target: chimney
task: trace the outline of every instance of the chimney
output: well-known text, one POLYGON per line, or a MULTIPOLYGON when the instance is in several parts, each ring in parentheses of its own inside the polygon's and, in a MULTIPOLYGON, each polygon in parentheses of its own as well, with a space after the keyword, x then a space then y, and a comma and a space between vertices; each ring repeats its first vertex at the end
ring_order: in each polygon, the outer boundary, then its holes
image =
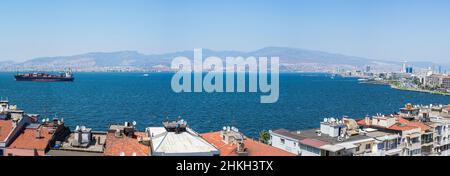
POLYGON ((237 145, 237 151, 236 151, 239 157, 240 156, 248 156, 248 153, 246 147, 245 149, 245 145, 243 141, 239 141, 237 145))
POLYGON ((41 139, 42 137, 41 129, 39 128, 40 129, 36 129, 36 139, 41 139))

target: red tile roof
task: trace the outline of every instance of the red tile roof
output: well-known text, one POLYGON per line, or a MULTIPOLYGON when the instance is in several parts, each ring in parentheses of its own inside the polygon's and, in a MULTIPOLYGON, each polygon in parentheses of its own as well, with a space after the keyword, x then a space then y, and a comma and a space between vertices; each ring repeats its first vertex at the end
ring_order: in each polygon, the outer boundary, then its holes
POLYGON ((6 139, 12 130, 13 129, 12 124, 12 120, 0 120, 0 141, 2 141, 6 140, 6 139))
POLYGON ((41 136, 39 139, 37 136, 37 129, 27 129, 23 130, 21 134, 16 138, 8 148, 14 149, 17 148, 17 149, 44 150, 46 149, 49 143, 49 142, 53 137, 53 132, 52 134, 50 133, 48 128, 47 127, 40 126, 38 129, 42 130, 40 131, 41 136))
MULTIPOLYGON (((244 141, 244 145, 247 150, 249 156, 296 156, 293 154, 285 151, 250 139, 245 139, 244 141)), ((232 144, 226 144, 222 139, 220 132, 212 132, 210 133, 206 133, 201 135, 205 140, 213 145, 217 148, 219 149, 221 157, 222 156, 235 156, 239 155, 236 152, 237 146, 232 144)))
POLYGON ((388 128, 389 129, 399 131, 406 131, 418 128, 418 127, 411 126, 404 124, 396 123, 398 124, 395 124, 388 128))
POLYGON ((420 128, 424 131, 430 128, 430 127, 422 123, 418 122, 413 122, 407 121, 407 120, 400 117, 395 117, 399 120, 398 121, 398 122, 391 126, 386 128, 386 127, 379 126, 373 125, 371 124, 372 120, 371 118, 369 124, 366 123, 365 119, 358 120, 357 123, 358 125, 365 126, 369 126, 380 127, 392 130, 401 131, 406 131, 411 130, 416 128, 420 128), (398 119, 403 119, 401 120, 398 119), (423 126, 424 125, 426 126, 423 126))
POLYGON ((133 137, 124 136, 122 137, 116 137, 114 133, 110 131, 107 135, 104 155, 109 156, 120 156, 120 155, 122 151, 125 155, 126 156, 133 156, 133 152, 134 153, 138 156, 149 156, 150 152, 150 147, 143 144, 139 143, 137 138, 145 136, 145 133, 141 132, 135 132, 133 137))
POLYGON ((371 125, 371 123, 370 123, 372 119, 370 121, 369 119, 369 124, 366 124, 366 120, 364 119, 360 119, 362 120, 358 120, 357 123, 357 124, 362 126, 371 125))
POLYGON ((422 131, 426 131, 430 129, 431 127, 421 122, 413 121, 409 121, 401 117, 397 117, 399 123, 406 124, 406 125, 420 128, 422 131))

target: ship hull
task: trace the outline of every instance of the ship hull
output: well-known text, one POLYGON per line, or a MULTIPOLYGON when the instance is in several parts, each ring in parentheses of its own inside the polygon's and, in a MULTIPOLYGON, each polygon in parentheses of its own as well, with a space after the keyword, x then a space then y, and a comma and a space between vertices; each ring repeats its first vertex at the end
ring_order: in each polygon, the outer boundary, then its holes
POLYGON ((73 82, 74 80, 74 78, 72 77, 68 78, 64 77, 51 77, 53 78, 45 77, 31 77, 15 76, 15 80, 18 81, 24 81, 41 82, 73 82))

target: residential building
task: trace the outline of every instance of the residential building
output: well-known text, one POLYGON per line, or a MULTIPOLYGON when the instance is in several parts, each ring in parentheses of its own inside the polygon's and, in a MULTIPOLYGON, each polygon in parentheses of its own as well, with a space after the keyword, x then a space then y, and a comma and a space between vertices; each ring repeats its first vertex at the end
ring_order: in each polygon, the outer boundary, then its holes
POLYGON ((92 131, 92 129, 84 126, 77 126, 73 132, 66 138, 64 140, 56 141, 56 143, 50 151, 45 155, 52 156, 104 156, 104 150, 106 142, 107 132, 100 132, 92 131))
POLYGON ((432 74, 430 75, 425 77, 424 81, 424 85, 426 88, 435 89, 440 88, 442 86, 444 78, 448 77, 441 74, 432 74))
POLYGON ((432 142, 427 140, 422 143, 423 136, 428 137, 433 133, 429 131, 430 127, 422 123, 418 122, 411 122, 398 116, 390 116, 378 115, 371 118, 367 117, 364 119, 357 121, 360 126, 372 128, 385 132, 389 133, 398 134, 401 138, 399 147, 402 147, 402 152, 398 155, 403 156, 415 156, 422 155, 422 144, 425 149, 429 149, 432 142))
POLYGON ((280 149, 271 146, 248 138, 241 133, 237 128, 231 127, 224 127, 221 131, 217 132, 213 132, 207 133, 201 135, 205 140, 215 146, 220 152, 220 156, 296 156, 296 155, 280 149))
POLYGON ((375 144, 373 147, 373 152, 372 156, 399 156, 402 151, 402 149, 400 146, 401 140, 401 136, 398 134, 383 132, 376 129, 370 128, 366 128, 362 131, 367 134, 365 135, 375 139, 375 144))
POLYGON ((326 119, 321 123, 320 129, 313 129, 301 131, 291 132, 287 134, 286 130, 278 130, 270 131, 271 137, 271 142, 272 146, 282 149, 301 156, 358 156, 371 155, 373 152, 373 146, 375 145, 375 141, 373 138, 360 134, 357 123, 352 119, 344 118, 341 120, 332 118, 326 119))
POLYGON ((56 139, 57 140, 63 139, 71 131, 66 127, 65 127, 63 122, 56 118, 51 122, 47 119, 43 119, 46 120, 41 124, 36 122, 27 123, 24 129, 20 133, 14 141, 7 147, 6 152, 7 156, 45 156, 45 155, 55 143, 56 139))
POLYGON ((187 123, 183 120, 179 120, 175 121, 167 121, 163 122, 164 127, 149 127, 145 130, 150 140, 152 156, 216 156, 220 155, 219 150, 209 143, 198 134, 187 126, 187 123))
POLYGON ((443 78, 441 88, 442 88, 448 92, 450 92, 450 76, 446 76, 448 77, 443 78))
POLYGON ((0 100, 0 156, 7 156, 6 151, 7 147, 19 136, 22 130, 29 122, 30 118, 29 119, 27 115, 25 115, 23 111, 16 108, 18 107, 14 105, 10 105, 8 101, 6 101, 2 100, 1 102, 0 100))
POLYGON ((140 132, 136 131, 135 127, 135 123, 131 124, 127 122, 123 125, 111 125, 109 129, 107 134, 104 155, 107 156, 148 156, 152 155, 148 141, 148 137, 145 132, 140 132))

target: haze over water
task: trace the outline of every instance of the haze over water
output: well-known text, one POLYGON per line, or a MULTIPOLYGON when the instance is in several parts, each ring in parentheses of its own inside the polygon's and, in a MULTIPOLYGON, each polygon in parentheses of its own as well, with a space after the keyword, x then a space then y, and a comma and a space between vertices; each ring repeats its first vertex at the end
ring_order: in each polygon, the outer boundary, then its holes
POLYGON ((7 97, 12 104, 16 104, 28 113, 37 113, 44 117, 46 113, 51 119, 56 115, 65 120, 67 126, 85 125, 96 130, 106 130, 110 124, 137 121, 140 131, 149 126, 162 126, 161 122, 167 118, 174 119, 180 116, 187 121, 190 126, 199 133, 221 130, 224 125, 236 126, 248 136, 256 138, 261 130, 266 130, 280 128, 295 130, 318 127, 323 118, 349 116, 353 118, 362 118, 366 115, 373 115, 377 113, 391 113, 395 112, 406 103, 423 104, 439 103, 450 104, 450 97, 446 96, 396 90, 384 85, 360 84, 355 78, 339 78, 331 79, 327 74, 305 73, 285 73, 280 75, 280 97, 278 102, 274 104, 260 104, 260 94, 254 93, 174 93, 170 86, 172 73, 152 73, 149 77, 145 77, 140 73, 77 73, 75 82, 40 83, 36 82, 16 82, 13 78, 14 73, 0 73, 0 96, 7 97))

